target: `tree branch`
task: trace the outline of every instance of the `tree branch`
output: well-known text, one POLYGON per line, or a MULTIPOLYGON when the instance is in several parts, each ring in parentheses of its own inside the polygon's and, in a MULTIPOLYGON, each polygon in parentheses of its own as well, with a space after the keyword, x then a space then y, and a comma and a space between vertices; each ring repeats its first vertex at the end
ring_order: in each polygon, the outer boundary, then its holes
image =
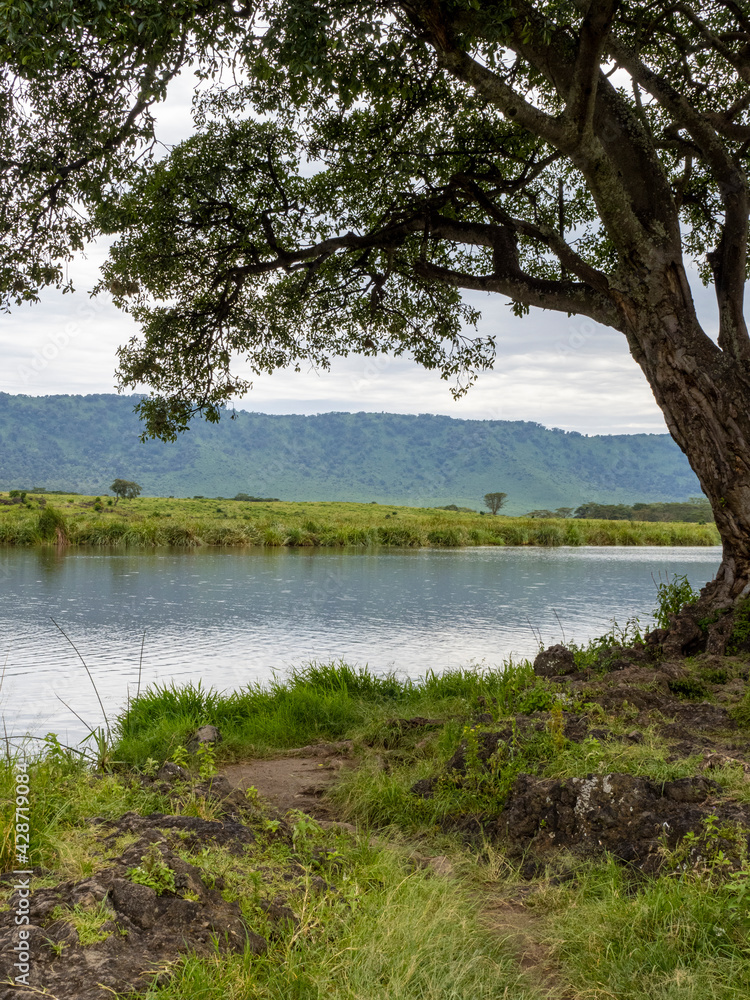
POLYGON ((747 61, 740 58, 726 45, 722 39, 711 32, 698 15, 685 3, 675 3, 673 8, 684 15, 696 28, 714 51, 718 52, 726 61, 735 68, 742 79, 746 82, 750 82, 750 65, 747 61))
POLYGON ((626 319, 609 298, 591 290, 588 286, 580 283, 544 280, 533 277, 520 270, 514 274, 474 275, 439 266, 426 261, 417 261, 414 266, 415 273, 422 278, 469 290, 500 293, 523 305, 573 314, 585 315, 605 325, 624 331, 626 319))
POLYGON ((565 114, 571 127, 575 129, 579 135, 591 132, 596 104, 597 85, 601 72, 601 57, 605 42, 621 0, 591 0, 583 20, 580 30, 578 50, 572 78, 567 95, 565 114))
POLYGON ((680 93, 666 80, 643 63, 634 51, 611 35, 606 43, 610 53, 638 84, 655 98, 664 109, 669 112, 679 125, 689 132, 699 150, 711 167, 720 182, 736 186, 738 171, 731 155, 719 138, 708 118, 693 107, 686 97, 680 93))
POLYGON ((651 135, 601 72, 597 59, 607 47, 608 33, 617 8, 617 0, 606 0, 603 4, 585 0, 578 5, 593 13, 585 44, 577 50, 568 35, 558 30, 551 38, 533 5, 521 1, 515 5, 517 23, 506 44, 548 79, 563 100, 571 93, 574 106, 590 117, 591 128, 582 130, 569 115, 554 117, 534 107, 501 78, 461 49, 435 11, 436 4, 416 4, 426 38, 435 47, 439 64, 531 133, 570 158, 586 179, 607 228, 623 254, 637 253, 645 235, 652 239, 657 227, 679 248, 679 231, 675 221, 669 184, 654 150, 651 135), (575 65, 578 69, 577 98, 573 83, 575 65), (644 186, 643 177, 653 178, 654 182, 644 186), (596 73, 595 86, 588 86, 596 73), (604 19, 595 8, 602 7, 604 19))
POLYGON ((591 287, 603 294, 608 294, 609 284, 606 275, 591 266, 570 247, 561 235, 551 227, 540 223, 534 224, 511 216, 493 202, 476 182, 464 175, 456 175, 455 180, 465 185, 477 202, 491 218, 495 219, 500 225, 542 243, 556 255, 564 269, 574 274, 591 287))
POLYGON ((691 137, 698 151, 718 180, 725 217, 719 244, 708 258, 714 272, 720 319, 719 343, 722 349, 739 358, 750 360, 750 341, 743 315, 750 201, 746 176, 718 135, 710 121, 664 79, 645 65, 632 50, 610 36, 608 46, 612 54, 640 85, 644 87, 691 137))
POLYGON ((457 79, 470 86, 502 111, 505 116, 559 148, 565 140, 564 130, 558 119, 541 111, 522 97, 497 74, 470 57, 467 52, 457 46, 453 37, 453 29, 456 19, 452 13, 450 22, 443 14, 440 4, 431 0, 418 1, 400 0, 399 5, 411 23, 435 50, 439 66, 447 71, 457 79))

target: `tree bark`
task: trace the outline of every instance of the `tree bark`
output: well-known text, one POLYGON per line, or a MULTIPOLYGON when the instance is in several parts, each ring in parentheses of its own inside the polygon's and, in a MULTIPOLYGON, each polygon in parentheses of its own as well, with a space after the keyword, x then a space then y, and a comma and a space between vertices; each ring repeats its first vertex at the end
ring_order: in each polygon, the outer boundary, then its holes
POLYGON ((684 269, 673 262, 665 266, 653 279, 622 297, 621 305, 627 318, 626 334, 632 354, 644 373, 667 422, 669 431, 688 459, 712 507, 724 554, 716 577, 703 588, 700 601, 674 629, 671 652, 695 652, 699 647, 723 654, 731 631, 731 615, 727 615, 739 599, 750 595, 750 364, 727 354, 713 343, 698 323, 684 269), (698 620, 704 623, 698 636, 698 620))

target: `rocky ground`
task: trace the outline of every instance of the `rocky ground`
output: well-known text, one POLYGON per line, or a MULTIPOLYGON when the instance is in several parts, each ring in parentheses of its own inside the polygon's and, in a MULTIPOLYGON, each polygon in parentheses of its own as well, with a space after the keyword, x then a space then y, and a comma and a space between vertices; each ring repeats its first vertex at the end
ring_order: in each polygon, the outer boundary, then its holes
MULTIPOLYGON (((624 862, 647 873, 655 873, 664 865, 665 848, 674 848, 689 832, 697 836, 695 851, 699 852, 709 816, 721 830, 748 828, 742 836, 722 837, 720 846, 729 857, 740 858, 750 846, 750 804, 738 801, 710 776, 718 769, 735 770, 739 780, 750 782, 750 730, 738 722, 737 711, 748 689, 748 668, 745 659, 704 655, 693 659, 664 660, 651 647, 614 647, 603 652, 597 663, 580 672, 571 653, 558 645, 538 655, 534 671, 557 684, 570 702, 584 710, 520 715, 499 727, 484 725, 478 735, 477 757, 487 772, 501 749, 513 744, 521 749, 537 735, 558 728, 560 742, 640 745, 646 732, 667 742, 670 761, 685 761, 695 773, 675 780, 658 781, 631 773, 594 773, 574 777, 552 778, 521 772, 516 777, 499 818, 473 817, 485 835, 502 841, 513 854, 524 856, 529 873, 545 864, 551 851, 564 846, 580 858, 607 851, 624 862), (614 718, 628 723, 615 729, 597 720, 614 718)), ((447 762, 443 773, 418 781, 411 790, 426 798, 446 779, 459 784, 467 770, 465 742, 447 762)))
MULTIPOLYGON (((250 764, 230 769, 236 784, 223 775, 195 785, 189 773, 171 762, 164 765, 153 780, 141 779, 161 791, 174 793, 173 803, 178 810, 186 798, 203 800, 215 820, 180 814, 124 814, 117 822, 91 817, 101 848, 101 867, 93 877, 36 889, 30 898, 28 936, 22 939, 14 922, 19 896, 11 894, 7 911, 0 913, 0 980, 13 977, 18 944, 26 942, 33 957, 28 989, 0 984, 0 1000, 35 996, 45 990, 59 1000, 104 1000, 114 992, 141 992, 149 981, 167 982, 171 963, 187 951, 202 955, 214 954, 216 948, 262 955, 269 941, 251 927, 237 904, 223 899, 224 879, 208 876, 184 857, 222 847, 241 861, 258 838, 292 845, 293 829, 280 817, 295 794, 295 776, 311 761, 317 766, 327 757, 324 747, 293 753, 275 762, 259 761, 257 775, 250 764), (242 779, 257 778, 269 794, 270 811, 248 801, 242 779), (273 787, 262 779, 269 773, 276 775, 273 787), (281 813, 274 803, 276 792, 280 795, 281 813), (288 785, 281 777, 286 770, 288 785)), ((260 890, 257 903, 264 916, 264 930, 297 919, 285 896, 260 890)), ((305 870, 301 859, 282 872, 257 869, 260 884, 276 885, 279 876, 288 885, 290 897, 305 870)), ((316 803, 323 790, 308 777, 298 805, 306 805, 309 794, 316 803)), ((332 888, 319 876, 312 884, 320 892, 332 888)), ((314 772, 319 781, 330 780, 329 771, 314 772)), ((34 879, 44 879, 48 873, 38 868, 34 879)), ((13 872, 0 877, 12 884, 13 872)))

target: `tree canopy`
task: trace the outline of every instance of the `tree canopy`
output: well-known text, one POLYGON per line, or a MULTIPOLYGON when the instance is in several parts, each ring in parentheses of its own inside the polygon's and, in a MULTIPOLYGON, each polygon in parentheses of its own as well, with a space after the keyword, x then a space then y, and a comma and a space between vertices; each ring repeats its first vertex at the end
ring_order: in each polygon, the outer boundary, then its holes
POLYGON ((750 343, 743 313, 749 199, 746 171, 750 145, 750 8, 737 0, 694 2, 614 0, 240 0, 219 2, 136 0, 126 7, 103 0, 7 0, 0 12, 5 91, 0 106, 1 222, 5 235, 0 272, 6 303, 33 298, 44 283, 64 284, 64 257, 96 231, 116 236, 102 282, 142 326, 142 335, 120 349, 120 383, 153 392, 140 406, 149 433, 170 438, 197 412, 217 420, 222 406, 248 387, 232 370, 233 357, 246 354, 255 373, 311 362, 324 368, 335 355, 404 353, 444 375, 458 395, 496 358, 494 338, 472 333, 478 314, 461 299, 462 290, 501 293, 519 315, 534 307, 586 316, 621 331, 712 504, 725 547, 719 590, 737 595, 750 581, 750 343), (195 66, 204 84, 195 99, 195 133, 159 159, 150 114, 176 72, 195 66), (715 290, 719 316, 718 344, 697 318, 687 275, 691 263, 715 290))
POLYGON ((139 496, 142 490, 141 486, 135 482, 118 478, 111 484, 110 488, 119 501, 120 498, 133 499, 139 496))
POLYGON ((460 289, 494 290, 511 298, 516 313, 536 306, 589 316, 620 329, 626 328, 629 271, 640 246, 679 241, 708 281, 718 275, 724 344, 748 356, 738 288, 744 279, 744 245, 750 16, 741 3, 526 2, 373 2, 286 0, 240 3, 48 0, 31 5, 11 0, 0 11, 5 93, 2 103, 3 291, 6 304, 34 297, 45 282, 64 283, 64 257, 97 231, 122 234, 113 251, 105 283, 143 325, 144 337, 122 349, 120 372, 124 385, 148 385, 158 397, 143 406, 151 430, 164 435, 184 427, 195 409, 216 417, 216 407, 248 387, 231 373, 232 355, 248 353, 257 372, 348 353, 407 352, 452 380, 457 393, 494 359, 494 339, 466 333, 476 314, 461 302, 460 289), (194 65, 206 83, 196 103, 196 133, 157 162, 151 112, 176 73, 194 65))
POLYGON ((493 515, 496 515, 499 510, 507 503, 507 493, 503 492, 491 492, 484 495, 483 500, 484 505, 488 508, 493 515))

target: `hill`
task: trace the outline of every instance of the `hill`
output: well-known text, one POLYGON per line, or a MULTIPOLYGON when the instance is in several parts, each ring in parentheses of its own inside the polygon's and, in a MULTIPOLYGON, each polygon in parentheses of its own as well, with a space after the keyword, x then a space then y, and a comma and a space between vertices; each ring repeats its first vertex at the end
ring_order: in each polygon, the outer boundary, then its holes
POLYGON ((402 415, 386 413, 328 413, 315 416, 273 415, 240 411, 216 425, 197 423, 174 443, 138 440, 142 428, 132 409, 138 398, 111 394, 34 397, 0 393, 0 489, 39 487, 102 494, 117 477, 139 482, 145 495, 232 497, 238 493, 292 500, 354 500, 425 506, 454 503, 480 509, 485 492, 503 490, 510 499, 503 513, 520 514, 532 508, 575 507, 585 502, 618 503, 681 500, 701 492, 697 480, 681 452, 668 435, 615 435, 587 436, 521 421, 475 421, 436 415, 402 415))

